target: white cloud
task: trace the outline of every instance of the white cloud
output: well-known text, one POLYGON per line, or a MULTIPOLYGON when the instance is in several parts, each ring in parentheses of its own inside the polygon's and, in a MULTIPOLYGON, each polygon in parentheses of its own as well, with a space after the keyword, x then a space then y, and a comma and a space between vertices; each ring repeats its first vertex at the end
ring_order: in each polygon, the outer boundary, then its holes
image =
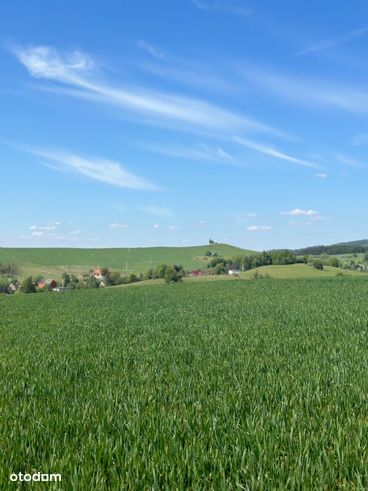
POLYGON ((40 237, 44 235, 44 232, 40 231, 35 231, 31 233, 31 236, 34 237, 40 237))
POLYGON ((174 231, 175 230, 179 230, 179 227, 175 226, 176 225, 171 225, 169 228, 168 226, 169 230, 173 230, 174 231))
POLYGON ((143 40, 139 40, 137 43, 138 46, 145 51, 155 58, 160 59, 164 59, 166 56, 164 51, 157 47, 143 40))
POLYGON ((313 168, 320 168, 317 164, 306 160, 294 157, 279 151, 274 148, 274 147, 262 144, 251 140, 238 137, 234 137, 234 140, 241 145, 251 149, 268 156, 293 163, 303 166, 313 168))
POLYGON ((228 0, 192 0, 192 2, 198 9, 208 11, 215 11, 232 13, 237 15, 246 16, 250 15, 252 13, 250 9, 244 6, 241 2, 237 3, 233 3, 228 0))
POLYGON ((48 231, 55 230, 60 224, 61 226, 61 222, 54 222, 53 224, 39 225, 32 225, 29 227, 29 231, 30 230, 48 231))
POLYGON ((154 215, 170 217, 174 214, 168 209, 169 208, 152 205, 148 206, 145 206, 140 208, 140 210, 145 212, 146 213, 154 215))
POLYGON ((247 228, 248 231, 268 231, 272 230, 272 228, 271 226, 259 225, 261 226, 253 225, 247 228))
POLYGON ((162 147, 158 146, 145 146, 148 150, 159 154, 193 161, 194 160, 210 161, 238 167, 242 166, 235 158, 220 146, 213 146, 202 144, 197 147, 199 148, 181 147, 175 148, 166 146, 162 147))
POLYGON ((319 52, 341 45, 365 35, 368 31, 368 27, 358 28, 360 29, 351 30, 339 36, 322 40, 296 53, 291 57, 300 57, 298 56, 319 52))
POLYGON ((153 227, 155 229, 159 229, 160 225, 159 227, 159 224, 154 224, 153 227))
POLYGON ((248 212, 244 215, 246 215, 246 217, 257 217, 258 215, 256 213, 248 212))
POLYGON ((324 179, 328 177, 328 174, 326 173, 317 173, 316 172, 315 177, 321 178, 319 179, 324 179))
POLYGON ((82 232, 79 230, 72 230, 74 231, 70 231, 69 234, 74 235, 78 235, 82 232))
POLYGON ((112 223, 108 226, 111 228, 116 229, 124 229, 128 228, 128 224, 122 223, 124 224, 120 223, 112 223))
POLYGON ((311 217, 320 215, 315 211, 310 209, 308 210, 301 209, 297 208, 296 208, 289 211, 279 213, 282 215, 293 216, 311 217))
POLYGON ((98 81, 95 75, 95 64, 89 57, 78 52, 63 54, 50 47, 44 46, 19 48, 13 49, 14 54, 27 69, 32 77, 40 79, 45 79, 57 82, 64 86, 62 93, 77 97, 106 103, 123 108, 125 117, 129 111, 149 117, 144 121, 152 124, 154 117, 156 122, 170 124, 172 127, 173 122, 182 123, 182 129, 193 131, 197 129, 209 131, 218 130, 222 135, 225 131, 253 130, 282 135, 278 131, 252 119, 231 112, 203 100, 133 87, 117 87, 98 81))
POLYGON ((51 168, 58 170, 70 171, 101 182, 119 187, 143 190, 158 190, 158 187, 146 180, 124 169, 120 163, 104 159, 96 158, 83 158, 74 154, 59 150, 55 150, 32 147, 23 147, 26 151, 43 159, 50 163, 51 168))

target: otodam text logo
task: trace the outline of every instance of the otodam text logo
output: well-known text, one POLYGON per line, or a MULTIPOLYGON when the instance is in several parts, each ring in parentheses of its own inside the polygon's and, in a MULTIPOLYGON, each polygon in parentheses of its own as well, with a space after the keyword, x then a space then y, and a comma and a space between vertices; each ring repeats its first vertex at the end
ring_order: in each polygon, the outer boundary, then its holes
POLYGON ((42 482, 61 481, 61 475, 56 473, 51 474, 38 472, 34 473, 24 473, 18 472, 20 473, 12 473, 10 476, 10 480, 14 482, 16 481, 27 482, 37 482, 41 481, 42 482))

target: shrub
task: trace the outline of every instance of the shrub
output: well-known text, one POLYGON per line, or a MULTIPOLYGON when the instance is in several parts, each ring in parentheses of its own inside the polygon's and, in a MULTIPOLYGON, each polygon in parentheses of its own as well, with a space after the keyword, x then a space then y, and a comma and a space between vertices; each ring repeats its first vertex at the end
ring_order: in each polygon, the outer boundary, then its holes
POLYGON ((25 278, 21 285, 21 291, 24 293, 34 293, 36 292, 36 288, 33 281, 32 277, 25 278))
POLYGON ((182 275, 180 269, 178 272, 175 268, 175 265, 174 267, 168 266, 165 273, 164 278, 164 280, 167 284, 181 282, 182 280, 182 275))
POLYGON ((321 260, 316 260, 312 263, 314 268, 318 270, 323 270, 324 268, 323 264, 321 260))
POLYGON ((9 284, 8 280, 1 278, 0 279, 0 293, 8 293, 9 284))

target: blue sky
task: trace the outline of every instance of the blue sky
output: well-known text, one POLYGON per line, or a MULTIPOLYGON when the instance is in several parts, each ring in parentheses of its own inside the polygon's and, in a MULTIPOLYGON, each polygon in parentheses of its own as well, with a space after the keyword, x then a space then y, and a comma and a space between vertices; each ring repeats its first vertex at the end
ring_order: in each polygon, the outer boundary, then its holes
POLYGON ((190 245, 206 243, 209 238, 253 249, 282 248, 368 238, 368 224, 366 218, 368 127, 368 64, 366 57, 368 38, 368 3, 362 1, 329 3, 290 1, 276 2, 229 0, 136 0, 93 2, 83 0, 54 2, 12 0, 0 6, 0 168, 3 205, 0 209, 0 246, 112 247, 117 246, 190 245))

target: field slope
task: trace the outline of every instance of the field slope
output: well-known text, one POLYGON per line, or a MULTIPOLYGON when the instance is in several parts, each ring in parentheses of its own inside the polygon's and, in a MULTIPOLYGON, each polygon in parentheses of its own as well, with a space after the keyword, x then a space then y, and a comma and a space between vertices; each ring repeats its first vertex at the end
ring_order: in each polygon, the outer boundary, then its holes
POLYGON ((189 247, 160 247, 138 248, 109 248, 105 249, 99 248, 90 249, 76 248, 0 248, 0 262, 13 262, 20 265, 22 277, 29 274, 60 277, 63 271, 79 273, 95 267, 106 267, 117 270, 143 273, 149 269, 162 263, 169 264, 181 264, 187 269, 199 268, 204 266, 202 258, 207 250, 215 252, 220 256, 232 257, 238 254, 245 254, 253 252, 225 244, 214 244, 189 247))
MULTIPOLYGON (((362 277, 294 280, 200 282, 137 288, 122 288, 0 297, 0 442, 0 483, 7 485, 10 473, 37 470, 62 474, 62 489, 87 489, 93 491, 108 489, 151 490, 170 489, 216 490, 257 489, 368 489, 367 445, 368 363, 367 339, 368 335, 368 281, 362 277)), ((49 483, 48 489, 61 489, 49 483)))

